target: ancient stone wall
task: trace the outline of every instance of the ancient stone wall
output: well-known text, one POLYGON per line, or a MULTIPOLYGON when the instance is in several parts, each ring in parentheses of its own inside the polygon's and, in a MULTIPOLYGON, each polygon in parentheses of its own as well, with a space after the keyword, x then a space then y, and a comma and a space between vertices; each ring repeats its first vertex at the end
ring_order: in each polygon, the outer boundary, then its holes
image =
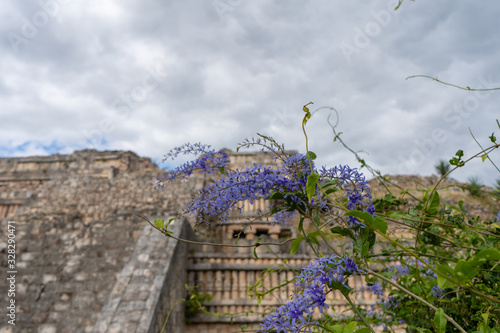
MULTIPOLYGON (((109 152, 81 151, 71 155, 12 159, 0 159, 0 206, 8 206, 15 202, 19 208, 14 212, 10 207, 0 221, 0 246, 2 271, 6 273, 7 221, 15 221, 16 251, 16 288, 17 320, 15 329, 2 320, 0 330, 7 332, 91 332, 99 317, 117 280, 117 276, 129 261, 137 242, 143 233, 146 222, 134 215, 139 212, 147 216, 165 216, 175 214, 189 198, 192 190, 188 184, 172 184, 167 191, 155 191, 149 185, 160 170, 148 159, 140 158, 129 152, 109 152)), ((6 305, 8 287, 3 278, 0 287, 1 303, 6 305)))
MULTIPOLYGON (((102 310, 101 315, 94 327, 93 332, 98 333, 128 332, 143 333, 153 333, 160 332, 165 325, 165 332, 180 333, 185 332, 184 303, 179 301, 185 298, 185 285, 187 277, 187 263, 188 245, 171 238, 167 238, 149 225, 147 225, 137 243, 133 252, 118 278, 102 310), (170 313, 168 320, 165 324, 167 314, 170 313)), ((175 221, 171 226, 174 236, 184 239, 193 239, 192 230, 186 220, 175 221)))

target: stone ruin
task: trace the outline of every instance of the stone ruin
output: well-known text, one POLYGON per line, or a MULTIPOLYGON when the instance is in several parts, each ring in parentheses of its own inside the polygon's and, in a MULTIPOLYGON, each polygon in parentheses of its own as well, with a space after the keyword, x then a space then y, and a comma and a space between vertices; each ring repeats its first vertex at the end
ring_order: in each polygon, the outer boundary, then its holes
MULTIPOLYGON (((204 183, 203 176, 195 176, 192 180, 172 183, 163 190, 154 190, 150 184, 161 171, 149 158, 142 158, 131 152, 83 150, 67 155, 0 159, 0 260, 3 276, 0 291, 4 316, 0 324, 0 332, 46 333, 73 332, 160 332, 170 312, 164 332, 184 332, 219 333, 240 331, 239 324, 246 324, 248 329, 257 328, 263 319, 261 312, 287 302, 293 293, 291 285, 263 299, 261 304, 247 295, 247 285, 262 281, 262 288, 274 287, 294 277, 293 269, 306 266, 312 257, 303 247, 291 258, 288 245, 256 248, 257 260, 252 247, 237 248, 190 244, 165 237, 136 214, 140 214, 150 219, 174 217, 204 183), (214 316, 202 313, 185 318, 185 303, 178 301, 188 297, 186 286, 197 286, 199 292, 211 294, 212 299, 203 301, 207 311, 225 315, 214 316), (15 225, 15 266, 11 267, 7 257, 9 225, 15 225), (9 324, 6 307, 14 299, 15 303, 15 326, 9 324), (15 271, 15 297, 8 296, 12 286, 6 278, 9 271, 15 271), (270 266, 278 270, 262 275, 270 266), (281 259, 288 259, 286 266, 281 259)), ((232 244, 238 236, 240 245, 252 245, 258 237, 279 242, 296 235, 294 226, 272 226, 259 214, 269 209, 266 201, 262 200, 252 205, 245 205, 241 215, 231 215, 228 223, 198 234, 193 233, 194 219, 175 220, 172 226, 175 236, 186 239, 232 244)), ((232 168, 238 168, 255 163, 273 163, 272 155, 263 153, 229 153, 232 168)), ((375 298, 367 292, 359 292, 355 298, 359 304, 372 304, 375 298)), ((347 308, 339 293, 330 310, 335 315, 347 308)), ((351 282, 355 287, 363 285, 363 277, 358 277, 351 282)))

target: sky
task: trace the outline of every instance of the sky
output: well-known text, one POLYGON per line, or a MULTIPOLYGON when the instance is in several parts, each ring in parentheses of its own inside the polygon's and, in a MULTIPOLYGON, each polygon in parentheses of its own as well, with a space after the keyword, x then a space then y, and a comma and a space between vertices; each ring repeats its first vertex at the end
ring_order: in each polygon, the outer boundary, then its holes
MULTIPOLYGON (((496 119, 500 119, 500 91, 466 91, 422 77, 406 79, 411 76, 426 75, 458 86, 479 89, 500 88, 500 36, 499 32, 500 2, 492 0, 478 2, 471 0, 405 0, 396 11, 396 0, 342 1, 185 0, 181 1, 125 0, 48 0, 32 1, 4 0, 0 17, 0 157, 66 154, 82 149, 113 150, 130 150, 167 168, 183 161, 160 163, 170 149, 188 142, 202 142, 216 148, 236 149, 238 143, 259 133, 271 136, 288 148, 305 152, 305 142, 301 127, 303 105, 308 103, 313 115, 306 126, 310 149, 318 155, 317 164, 329 166, 344 164, 358 166, 355 157, 334 138, 330 123, 348 146, 383 174, 435 174, 434 165, 441 159, 448 160, 461 148, 466 160, 481 151, 470 132, 484 148, 492 144, 488 137, 494 132, 500 137, 496 119)), ((491 186, 500 174, 489 161, 477 158, 450 176, 462 181, 474 177, 491 186)), ((488 156, 500 167, 500 153, 497 149, 488 156)))

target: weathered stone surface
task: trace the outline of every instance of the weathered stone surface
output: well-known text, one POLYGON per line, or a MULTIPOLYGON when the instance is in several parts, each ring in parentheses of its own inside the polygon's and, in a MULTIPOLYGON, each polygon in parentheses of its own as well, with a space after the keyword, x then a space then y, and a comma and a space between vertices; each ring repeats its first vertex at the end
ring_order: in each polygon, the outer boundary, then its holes
MULTIPOLYGON (((58 332, 80 332, 94 327, 117 281, 117 276, 127 263, 147 223, 134 214, 141 213, 147 216, 162 216, 175 214, 190 195, 192 188, 173 184, 170 191, 154 191, 149 184, 160 171, 149 159, 141 158, 130 152, 108 152, 82 151, 69 155, 7 159, 0 159, 0 216, 0 262, 2 271, 6 271, 7 262, 6 247, 7 221, 15 221, 16 231, 16 250, 17 286, 16 301, 18 305, 15 332, 43 330, 48 333, 55 327, 58 332)), ((131 310, 143 309, 137 302, 145 304, 150 292, 146 285, 154 281, 149 267, 145 267, 130 277, 132 283, 140 282, 136 299, 130 298, 131 310)), ((0 296, 4 305, 7 300, 7 286, 2 278, 0 285, 0 296)), ((0 329, 9 331, 13 329, 2 320, 0 329)), ((140 258, 146 264, 151 264, 152 255, 140 258)))

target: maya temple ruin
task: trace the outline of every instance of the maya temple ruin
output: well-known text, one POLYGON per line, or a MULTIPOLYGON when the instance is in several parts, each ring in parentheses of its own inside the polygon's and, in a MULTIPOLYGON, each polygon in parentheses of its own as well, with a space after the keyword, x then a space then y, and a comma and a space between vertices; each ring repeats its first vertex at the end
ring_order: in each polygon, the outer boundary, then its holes
MULTIPOLYGON (((291 257, 289 244, 257 247, 254 257, 254 248, 195 245, 165 237, 137 215, 142 215, 152 221, 156 218, 168 219, 176 215, 205 181, 201 174, 188 181, 168 184, 163 190, 154 190, 150 184, 161 171, 149 158, 142 158, 131 152, 83 150, 67 155, 0 159, 0 248, 3 277, 0 285, 4 318, 11 280, 7 280, 8 271, 14 271, 16 316, 14 326, 1 321, 0 332, 46 333, 71 332, 132 332, 159 333, 171 313, 164 332, 183 332, 220 333, 241 331, 240 325, 245 324, 247 329, 258 328, 263 319, 262 312, 287 302, 293 293, 291 285, 263 298, 260 307, 256 298, 248 297, 247 286, 259 282, 259 289, 266 290, 293 278, 294 270, 307 265, 311 258, 305 245, 291 257), (207 312, 224 314, 216 316, 201 313, 186 315, 186 303, 179 301, 189 297, 187 286, 201 295, 210 294, 210 298, 200 298, 207 312), (15 227, 15 266, 10 268, 7 256, 9 225, 15 227), (269 268, 277 268, 271 274, 261 274, 269 268)), ((238 237, 240 245, 253 245, 258 237, 279 242, 295 236, 297 232, 293 224, 288 226, 272 225, 260 216, 269 208, 263 199, 251 205, 245 205, 241 214, 231 215, 228 223, 194 231, 195 217, 174 221, 171 228, 175 236, 188 240, 233 244, 238 237)), ((273 163, 272 156, 262 153, 230 153, 231 168, 239 168, 255 163, 273 163)), ((329 309, 332 314, 341 314, 347 307, 339 295, 331 295, 335 299, 329 309)), ((359 305, 374 303, 374 295, 360 290, 354 297, 359 305)), ((352 286, 363 286, 363 278, 358 276, 351 281, 352 286)))

